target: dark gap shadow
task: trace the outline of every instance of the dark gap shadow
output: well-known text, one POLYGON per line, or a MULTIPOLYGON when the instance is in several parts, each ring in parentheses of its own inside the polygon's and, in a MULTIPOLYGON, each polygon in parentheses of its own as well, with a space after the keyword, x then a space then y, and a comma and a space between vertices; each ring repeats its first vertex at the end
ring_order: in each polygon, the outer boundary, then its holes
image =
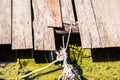
POLYGON ((31 15, 32 23, 34 20, 34 11, 32 3, 32 0, 30 0, 31 8, 31 15))
POLYGON ((62 43, 62 35, 60 34, 55 34, 55 41, 56 49, 59 49, 59 45, 60 46, 64 45, 62 43))
POLYGON ((17 56, 12 52, 11 47, 11 45, 9 44, 5 45, 0 45, 0 62, 15 62, 16 60, 15 56, 17 56))
POLYGON ((12 30, 13 32, 12 27, 12 23, 13 19, 12 21, 13 15, 13 0, 11 0, 11 44, 12 42, 12 30))
POLYGON ((15 54, 16 54, 16 58, 24 59, 28 59, 33 58, 32 56, 33 52, 32 54, 32 49, 27 49, 25 50, 15 50, 11 51, 15 54))
POLYGON ((91 50, 92 56, 93 63, 94 62, 102 62, 115 61, 120 61, 120 48, 106 48, 102 49, 93 49, 91 50))
POLYGON ((49 57, 49 51, 35 51, 34 54, 34 58, 36 63, 45 63, 50 61, 48 61, 49 57))
MULTIPOLYGON (((31 30, 32 28, 32 42, 33 46, 32 53, 32 57, 34 57, 34 39, 35 35, 34 37, 34 31, 33 24, 31 24, 32 26, 31 30)), ((32 3, 32 0, 30 0, 31 6, 31 20, 32 18, 31 22, 33 23, 34 19, 34 11, 32 3)))
POLYGON ((72 5, 74 14, 75 21, 78 21, 76 10, 75 4, 74 0, 70 0, 72 1, 72 5))
MULTIPOLYGON (((69 44, 72 45, 81 46, 81 42, 80 35, 78 34, 71 34, 70 37, 69 44)), ((62 35, 60 34, 55 34, 55 37, 56 49, 60 47, 58 46, 62 46, 63 45, 62 40, 62 35)), ((65 44, 66 44, 68 36, 68 34, 64 34, 65 44)))
MULTIPOLYGON (((69 44, 72 45, 81 46, 81 43, 80 34, 72 34, 71 33, 70 38, 69 44)), ((66 40, 67 40, 67 39, 66 38, 66 40)))

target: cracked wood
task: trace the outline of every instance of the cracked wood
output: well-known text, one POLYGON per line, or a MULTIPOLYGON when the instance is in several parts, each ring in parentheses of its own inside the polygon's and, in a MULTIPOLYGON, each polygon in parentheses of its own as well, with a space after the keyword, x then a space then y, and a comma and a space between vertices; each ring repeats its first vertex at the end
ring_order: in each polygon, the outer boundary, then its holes
POLYGON ((47 16, 46 18, 47 13, 46 8, 47 10, 47 5, 46 0, 32 0, 33 2, 32 1, 33 6, 34 16, 33 26, 34 32, 34 40, 35 46, 34 44, 35 50, 55 50, 55 46, 54 33, 53 28, 48 28, 47 23, 47 16))
POLYGON ((77 12, 78 22, 80 34, 82 46, 84 48, 97 48, 101 47, 101 41, 100 41, 98 29, 96 23, 93 12, 92 7, 90 0, 75 0, 76 10, 77 12))

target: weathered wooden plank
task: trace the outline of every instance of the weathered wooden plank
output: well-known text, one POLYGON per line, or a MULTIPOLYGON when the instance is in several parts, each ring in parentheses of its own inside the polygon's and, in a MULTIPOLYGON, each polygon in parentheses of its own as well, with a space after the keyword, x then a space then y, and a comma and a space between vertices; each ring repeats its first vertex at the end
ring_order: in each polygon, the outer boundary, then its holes
POLYGON ((31 19, 31 7, 30 0, 13 0, 13 5, 12 9, 13 7, 12 18, 12 49, 26 49, 33 48, 32 43, 32 34, 31 19))
POLYGON ((99 33, 97 28, 96 23, 93 12, 90 0, 75 0, 76 11, 77 11, 78 22, 80 34, 82 45, 83 48, 96 48, 101 47, 101 43, 99 37, 99 33))
POLYGON ((48 50, 52 51, 55 50, 55 41, 53 28, 49 28, 45 27, 44 32, 44 50, 48 50))
POLYGON ((120 5, 120 0, 98 0, 100 1, 96 0, 91 0, 92 2, 93 7, 95 14, 96 20, 98 27, 99 32, 101 41, 102 43, 102 47, 115 47, 120 46, 120 7, 119 3, 120 5))
POLYGON ((59 1, 60 2, 59 0, 46 0, 47 2, 47 10, 46 8, 48 15, 47 13, 48 17, 47 15, 48 26, 53 27, 62 27, 62 21, 61 16, 60 5, 59 1))
POLYGON ((45 17, 46 15, 46 11, 45 0, 32 0, 33 9, 34 13, 33 30, 34 28, 34 46, 35 50, 43 50, 44 44, 43 45, 44 41, 44 32, 43 34, 44 30, 44 26, 45 28, 47 26, 47 22, 45 17))
POLYGON ((63 23, 70 24, 72 23, 75 24, 74 14, 73 11, 72 0, 60 0, 61 6, 62 17, 63 23))
POLYGON ((0 0, 0 44, 11 44, 11 0, 0 0))
POLYGON ((47 23, 47 16, 46 18, 47 13, 46 8, 47 10, 47 5, 46 0, 32 0, 34 15, 33 27, 34 29, 34 36, 35 50, 55 50, 55 46, 54 35, 53 28, 48 28, 47 23))

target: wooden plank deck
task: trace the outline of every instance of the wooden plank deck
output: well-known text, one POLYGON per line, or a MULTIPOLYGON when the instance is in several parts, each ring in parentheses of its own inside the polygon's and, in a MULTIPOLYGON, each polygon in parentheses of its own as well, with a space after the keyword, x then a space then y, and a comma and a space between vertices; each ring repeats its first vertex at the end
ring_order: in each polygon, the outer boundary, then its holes
POLYGON ((75 4, 75 9, 77 10, 74 10, 72 0, 1 0, 0 7, 1 7, 0 12, 0 45, 3 44, 12 44, 12 48, 13 50, 20 49, 31 49, 33 48, 33 41, 34 43, 34 46, 35 50, 47 50, 52 51, 50 50, 55 50, 55 43, 54 30, 56 34, 57 33, 61 34, 65 34, 69 32, 69 27, 71 22, 74 23, 72 30, 73 33, 78 33, 79 30, 82 46, 84 48, 94 48, 115 47, 120 47, 120 1, 118 0, 73 0, 75 4), (77 27, 75 19, 75 16, 77 16, 77 22, 79 27, 77 27), (33 28, 33 35, 32 32, 32 26, 33 28), (31 17, 32 19, 33 17, 33 23, 32 21, 31 17), (76 11, 76 15, 75 13, 74 11, 76 11), (34 42, 33 39, 31 39, 34 38, 34 42))
POLYGON ((96 17, 96 21, 98 28, 100 36, 101 44, 102 42, 102 47, 115 47, 120 46, 120 7, 119 3, 120 5, 120 0, 99 0, 101 1, 95 0, 91 0, 92 2, 93 7, 95 16, 96 17))
POLYGON ((60 1, 58 0, 46 0, 47 2, 47 10, 46 8, 47 12, 47 16, 48 26, 51 27, 56 27, 61 28, 62 26, 61 12, 60 7, 60 1))
POLYGON ((43 30, 44 32, 44 27, 48 25, 47 24, 45 16, 46 16, 45 11, 46 13, 45 8, 46 10, 45 5, 45 1, 43 0, 32 0, 33 9, 34 17, 33 25, 34 33, 34 46, 35 50, 43 50, 44 42, 44 35, 43 30))
POLYGON ((60 0, 61 6, 61 11, 63 23, 67 24, 71 24, 71 23, 75 24, 75 20, 73 11, 72 0, 60 0))
POLYGON ((0 0, 0 44, 11 44, 11 0, 0 0))
POLYGON ((54 35, 53 28, 48 28, 47 23, 47 16, 46 18, 47 13, 46 8, 47 10, 47 5, 45 0, 34 0, 32 1, 33 5, 34 17, 33 25, 34 31, 34 38, 35 50, 55 50, 55 44, 54 35))
POLYGON ((83 0, 85 1, 79 0, 75 0, 76 11, 77 11, 78 22, 80 34, 82 45, 83 48, 96 48, 101 47, 101 41, 100 43, 99 33, 97 29, 96 23, 93 12, 90 0, 83 0))
POLYGON ((31 9, 30 0, 13 0, 13 5, 12 9, 13 7, 12 22, 12 49, 28 49, 33 48, 32 43, 32 34, 31 19, 31 9))
POLYGON ((45 27, 44 30, 44 50, 51 51, 55 51, 56 50, 55 45, 55 40, 53 28, 49 28, 45 27))

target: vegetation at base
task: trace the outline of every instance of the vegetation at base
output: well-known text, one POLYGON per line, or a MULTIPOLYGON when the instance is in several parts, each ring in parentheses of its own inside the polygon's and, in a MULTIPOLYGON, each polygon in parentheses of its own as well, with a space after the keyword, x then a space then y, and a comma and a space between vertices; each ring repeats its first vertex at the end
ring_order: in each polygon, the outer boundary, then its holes
MULTIPOLYGON (((70 51, 71 59, 75 59, 73 58, 75 57, 71 54, 76 53, 74 54, 78 55, 80 51, 80 53, 79 60, 78 58, 77 62, 81 67, 83 70, 83 75, 86 79, 91 80, 120 80, 120 66, 119 68, 120 64, 120 61, 108 61, 110 60, 106 61, 98 62, 93 62, 93 60, 91 54, 91 50, 87 49, 83 49, 80 47, 78 47, 74 45, 75 46, 71 45, 73 46, 70 46, 70 51)), ((106 57, 104 57, 110 59, 110 57, 108 56, 106 57)), ((100 58, 99 55, 98 58, 100 58)), ((72 60, 73 63, 74 60, 72 60)), ((118 56, 117 54, 116 56, 118 56)))
MULTIPOLYGON (((82 48, 75 45, 68 46, 70 47, 70 58, 72 63, 77 63, 83 70, 83 77, 87 79, 88 80, 120 80, 120 61, 109 61, 103 62, 105 61, 99 62, 93 62, 91 55, 91 51, 88 49, 82 49, 82 48)), ((0 62, 0 78, 5 79, 18 79, 16 78, 20 75, 23 75, 36 69, 41 68, 49 64, 50 63, 42 63, 36 64, 34 60, 35 59, 20 59, 20 62, 22 66, 20 66, 20 64, 16 62, 17 63, 5 62, 7 63, 3 62, 0 62)), ((53 65, 46 69, 40 72, 36 73, 32 75, 25 79, 42 80, 53 80, 57 79, 62 72, 63 68, 62 70, 61 65, 54 65, 56 64, 53 65)), ((19 61, 18 59, 17 61, 19 61)))

